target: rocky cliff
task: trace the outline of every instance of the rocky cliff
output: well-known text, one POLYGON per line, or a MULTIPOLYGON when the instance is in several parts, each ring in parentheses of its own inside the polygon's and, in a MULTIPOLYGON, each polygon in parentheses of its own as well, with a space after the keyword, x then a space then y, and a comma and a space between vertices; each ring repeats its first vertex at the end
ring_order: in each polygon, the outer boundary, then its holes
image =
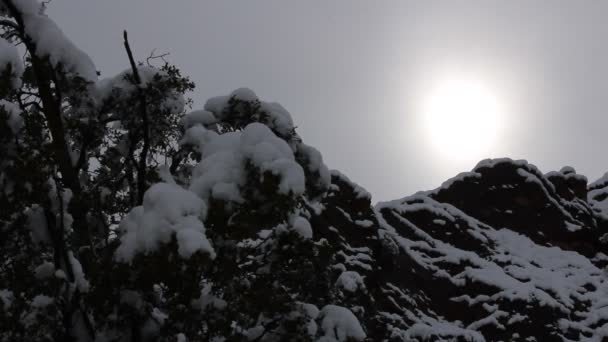
POLYGON ((456 340, 463 341, 608 341, 608 298, 606 241, 608 222, 604 202, 608 196, 608 180, 604 178, 587 186, 587 179, 568 167, 544 175, 530 163, 507 159, 483 160, 471 172, 463 173, 447 181, 438 189, 371 206, 369 194, 339 173, 333 171, 331 190, 310 220, 316 237, 339 243, 332 268, 345 305, 356 314, 371 340, 414 341, 456 340))

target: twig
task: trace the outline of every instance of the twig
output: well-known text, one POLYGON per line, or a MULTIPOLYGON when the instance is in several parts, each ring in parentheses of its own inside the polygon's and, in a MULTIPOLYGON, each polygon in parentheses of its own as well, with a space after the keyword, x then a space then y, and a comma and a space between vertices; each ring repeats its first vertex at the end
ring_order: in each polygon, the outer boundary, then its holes
POLYGON ((146 58, 146 62, 148 66, 151 66, 150 60, 158 59, 160 58, 165 64, 169 63, 163 58, 165 57, 169 55, 170 55, 170 53, 166 53, 159 55, 154 55, 156 49, 153 49, 150 54, 150 56, 146 58))

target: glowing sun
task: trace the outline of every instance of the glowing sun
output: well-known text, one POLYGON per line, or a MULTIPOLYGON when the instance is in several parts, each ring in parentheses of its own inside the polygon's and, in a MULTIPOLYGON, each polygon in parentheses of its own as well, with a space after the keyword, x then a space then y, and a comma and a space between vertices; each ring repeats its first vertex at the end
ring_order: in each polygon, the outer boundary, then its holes
POLYGON ((503 126, 502 108, 496 95, 491 89, 481 82, 475 80, 455 79, 441 83, 432 90, 425 102, 421 113, 425 131, 434 149, 444 157, 459 160, 488 157, 487 155, 497 143, 497 136, 503 126))

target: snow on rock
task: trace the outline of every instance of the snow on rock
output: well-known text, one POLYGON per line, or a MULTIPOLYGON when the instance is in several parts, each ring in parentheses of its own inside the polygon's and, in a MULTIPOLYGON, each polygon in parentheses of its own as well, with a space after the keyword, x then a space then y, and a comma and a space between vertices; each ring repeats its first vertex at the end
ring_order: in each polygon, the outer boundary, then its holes
POLYGON ((12 44, 4 39, 0 38, 0 75, 7 70, 10 70, 10 77, 13 88, 19 88, 21 85, 21 79, 24 69, 23 63, 19 55, 17 48, 12 44))
MULTIPOLYGON (((394 242, 399 247, 385 250, 391 256, 382 263, 382 269, 391 269, 381 287, 384 297, 390 304, 379 313, 390 326, 391 335, 398 340, 418 340, 457 339, 478 341, 491 340, 565 340, 574 341, 601 340, 601 332, 608 323, 608 309, 607 305, 608 279, 605 272, 599 237, 607 226, 599 224, 588 204, 577 195, 578 187, 587 181, 569 168, 544 175, 526 161, 486 160, 471 172, 462 174, 433 191, 424 192, 398 200, 376 204, 375 211, 382 239, 394 242), (566 228, 575 222, 580 224, 579 229, 571 231, 566 228), (511 211, 511 215, 503 215, 507 208, 511 211)), ((601 181, 589 189, 602 188, 601 181)))
POLYGON ((490 159, 482 161, 470 172, 464 173, 444 183, 440 188, 422 194, 441 202, 451 204, 466 213, 492 226, 502 226, 525 234, 536 242, 557 244, 565 248, 571 245, 572 241, 581 239, 592 241, 592 236, 597 235, 599 231, 595 222, 595 217, 591 214, 592 208, 587 201, 586 178, 578 174, 571 168, 565 168, 558 172, 552 172, 544 175, 533 165, 524 160, 504 159, 490 159), (469 195, 463 196, 466 191, 469 195))
POLYGON ((120 244, 115 254, 116 259, 123 262, 131 262, 137 253, 152 253, 162 244, 169 243, 175 236, 178 246, 178 252, 181 257, 188 258, 197 252, 208 254, 211 258, 215 258, 215 252, 205 234, 205 228, 201 220, 206 216, 206 207, 202 200, 195 194, 174 184, 157 183, 145 192, 143 205, 133 208, 120 224, 121 235, 120 244))
POLYGON ((348 309, 340 306, 332 305, 325 305, 320 311, 319 316, 321 320, 320 326, 324 334, 319 341, 329 342, 332 341, 347 341, 351 340, 356 341, 362 341, 367 337, 355 315, 348 309))
POLYGON ((588 185, 589 190, 593 190, 606 187, 607 185, 608 187, 608 172, 606 172, 603 176, 588 185))
POLYGON ((97 71, 92 61, 88 55, 79 49, 70 41, 56 24, 47 15, 43 13, 43 6, 36 0, 20 0, 18 1, 12 1, 23 20, 25 28, 25 32, 35 45, 36 50, 35 52, 39 58, 48 57, 51 64, 55 67, 61 67, 65 70, 88 81, 93 82, 97 81, 97 71))
POLYGON ((589 203, 592 208, 603 220, 608 221, 608 172, 600 178, 588 186, 588 192, 587 199, 589 203))
POLYGON ((575 169, 569 166, 565 166, 558 171, 553 171, 546 174, 545 176, 554 186, 557 193, 564 199, 571 200, 576 197, 580 199, 585 200, 587 196, 587 179, 584 175, 577 174, 575 169))

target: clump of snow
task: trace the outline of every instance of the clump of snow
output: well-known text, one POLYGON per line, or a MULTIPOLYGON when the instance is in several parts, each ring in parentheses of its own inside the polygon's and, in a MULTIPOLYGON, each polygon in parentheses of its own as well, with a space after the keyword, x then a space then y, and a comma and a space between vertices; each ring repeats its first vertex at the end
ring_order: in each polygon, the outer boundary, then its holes
POLYGON ((206 207, 202 200, 193 193, 173 184, 159 183, 154 185, 145 193, 143 205, 133 208, 120 224, 121 235, 120 239, 121 243, 116 252, 115 256, 119 261, 130 262, 137 253, 149 253, 155 251, 161 244, 169 243, 174 236, 178 244, 178 252, 181 257, 186 258, 199 251, 208 254, 211 258, 215 258, 215 253, 205 234, 205 228, 201 220, 206 216, 206 207))
POLYGON ((606 220, 608 220, 608 172, 600 178, 588 186, 588 190, 587 198, 588 202, 592 208, 595 212, 606 220))
POLYGON ((49 235, 46 218, 44 212, 43 208, 37 205, 34 205, 30 208, 26 209, 25 214, 26 215, 28 224, 27 225, 30 230, 30 235, 34 243, 39 244, 51 244, 52 241, 49 235))
POLYGON ((459 327, 456 325, 449 322, 438 321, 426 316, 427 322, 421 323, 415 323, 404 332, 398 335, 404 340, 424 340, 422 341, 433 340, 439 338, 438 340, 458 340, 454 337, 462 337, 464 340, 474 342, 484 342, 486 341, 482 334, 476 331, 459 327))
POLYGON ((53 298, 46 295, 39 294, 31 300, 30 305, 32 310, 26 314, 21 317, 21 321, 26 328, 32 328, 37 322, 38 324, 39 316, 38 318, 39 313, 44 311, 48 306, 52 305, 56 302, 53 298))
POLYGON ((354 292, 360 289, 364 289, 365 287, 364 283, 363 278, 359 273, 352 271, 345 271, 341 273, 336 282, 336 285, 340 287, 346 291, 354 292))
POLYGON ((281 181, 279 185, 279 192, 285 194, 292 192, 299 194, 304 193, 304 174, 301 166, 294 161, 293 153, 285 141, 275 136, 267 126, 253 122, 242 131, 241 142, 241 150, 246 158, 263 171, 268 171, 273 174, 281 177, 281 181))
POLYGON ((120 303, 123 303, 134 309, 139 310, 144 306, 144 302, 142 298, 141 294, 136 291, 132 290, 121 290, 120 293, 120 303))
POLYGON ((337 341, 346 341, 351 340, 358 341, 362 341, 367 337, 355 315, 348 309, 340 306, 332 305, 326 305, 320 311, 319 316, 321 319, 321 326, 324 336, 319 340, 324 342, 337 341))
POLYGON ((4 39, 0 38, 0 74, 6 70, 10 67, 11 73, 10 78, 12 87, 16 89, 21 86, 21 79, 24 69, 23 63, 19 55, 17 48, 9 42, 4 39))
MULTIPOLYGON (((128 97, 139 88, 146 88, 156 79, 162 79, 168 76, 166 72, 152 66, 147 66, 139 65, 137 70, 141 83, 137 85, 131 80, 133 72, 132 69, 127 69, 112 77, 103 79, 96 83, 94 89, 95 98, 100 103, 111 99, 117 102, 125 101, 128 97)), ((183 94, 176 92, 172 92, 164 94, 161 109, 175 113, 179 113, 184 110, 186 102, 183 94)))
POLYGON ((244 201, 239 190, 239 186, 245 182, 244 163, 242 154, 239 150, 239 142, 240 134, 236 133, 228 133, 221 135, 200 126, 196 126, 187 130, 185 135, 182 140, 182 144, 191 144, 197 146, 201 152, 202 159, 193 170, 190 190, 194 192, 207 202, 212 196, 222 200, 240 203, 244 201))
POLYGON ((46 307, 50 305, 54 302, 54 299, 48 296, 44 295, 38 295, 33 298, 31 302, 31 306, 35 308, 42 308, 46 307))
POLYGON ((162 326, 169 316, 163 312, 159 309, 155 307, 153 310, 152 309, 151 316, 158 324, 162 326))
POLYGON ((13 299, 14 301, 14 296, 13 292, 7 289, 3 289, 1 290, 0 291, 0 300, 3 304, 2 307, 4 311, 7 311, 12 305, 13 299))
POLYGON ((307 239, 312 239, 313 235, 313 232, 311 226, 309 222, 306 218, 299 216, 293 220, 292 227, 292 229, 299 234, 302 238, 307 239))
POLYGON ((257 123, 251 123, 241 131, 218 134, 201 126, 192 127, 187 131, 182 143, 189 143, 197 146, 202 156, 201 162, 194 169, 190 189, 206 201, 212 197, 241 203, 243 199, 239 189, 247 182, 246 166, 247 162, 261 171, 261 177, 267 172, 279 177, 278 193, 301 195, 305 189, 305 180, 304 173, 300 165, 296 162, 292 151, 285 141, 277 137, 267 126, 257 123))
POLYGON ((216 117, 211 112, 204 110, 195 110, 185 115, 180 121, 180 123, 184 129, 190 128, 196 125, 201 125, 206 127, 210 125, 215 124, 217 121, 216 117))
POLYGON ((216 114, 214 115, 221 115, 223 112, 225 107, 227 107, 230 96, 217 96, 215 97, 209 98, 206 102, 204 106, 204 110, 211 112, 216 114))
POLYGON ((13 133, 16 134, 20 131, 23 126, 23 120, 20 115, 20 111, 18 106, 16 104, 9 102, 5 100, 0 100, 0 105, 7 114, 8 112, 8 125, 13 133))
POLYGON ((299 308, 307 319, 308 321, 306 327, 308 335, 312 337, 316 335, 318 330, 318 326, 315 320, 319 315, 319 310, 314 304, 298 302, 299 308))
POLYGON ((192 302, 192 306, 202 311, 206 310, 207 308, 212 307, 216 309, 222 310, 227 307, 227 302, 220 298, 219 298, 212 294, 212 284, 205 284, 201 290, 201 294, 200 297, 192 302))
POLYGON ((360 227, 369 228, 373 226, 373 221, 369 220, 355 220, 354 223, 360 227))
POLYGON ((275 102, 261 102, 261 109, 268 113, 271 118, 271 123, 272 128, 284 136, 288 136, 293 131, 294 127, 293 121, 291 116, 287 110, 280 104, 275 102))
POLYGON ((40 265, 35 268, 34 272, 35 278, 41 280, 46 279, 52 277, 55 272, 55 268, 53 263, 46 261, 40 265))
POLYGON ((204 109, 214 113, 219 120, 226 120, 229 115, 242 115, 242 113, 229 113, 227 110, 231 99, 244 102, 255 103, 259 105, 259 110, 265 113, 268 117, 267 125, 281 136, 289 136, 292 132, 294 128, 293 121, 288 111, 278 103, 261 102, 253 91, 247 88, 240 88, 233 91, 229 96, 220 96, 209 99, 205 104, 204 109))
POLYGON ((216 122, 221 127, 225 123, 239 129, 248 124, 255 122, 265 125, 279 138, 285 141, 294 154, 297 163, 301 165, 307 178, 307 185, 311 195, 317 196, 327 191, 331 183, 330 173, 323 161, 322 155, 314 148, 303 143, 295 131, 295 127, 291 116, 287 110, 279 104, 260 101, 254 92, 247 88, 241 88, 234 91, 229 95, 211 98, 205 103, 204 110, 212 114, 211 115, 198 111, 192 113, 193 117, 184 119, 184 126, 192 126, 199 123, 204 126, 216 122))
POLYGON ((208 99, 204 107, 205 110, 215 113, 216 116, 221 119, 224 119, 224 115, 226 115, 225 110, 228 107, 230 99, 232 99, 246 102, 250 102, 259 101, 257 96, 251 89, 245 88, 239 88, 235 90, 228 96, 218 96, 208 99))
POLYGON ((300 157, 304 159, 304 163, 306 164, 306 168, 314 175, 315 186, 319 189, 327 190, 331 183, 331 176, 329 170, 323 161, 322 155, 318 150, 311 146, 307 145, 303 143, 299 143, 297 147, 297 152, 300 157))
POLYGON ((243 87, 235 90, 231 93, 230 97, 233 97, 239 100, 246 101, 254 101, 259 100, 257 96, 252 90, 248 88, 243 87))
POLYGON ((97 71, 92 61, 89 56, 75 46, 65 35, 62 31, 48 16, 44 14, 42 5, 36 0, 21 0, 12 2, 18 11, 23 21, 26 35, 30 38, 35 45, 36 51, 33 52, 40 58, 48 57, 51 64, 55 67, 62 67, 68 72, 81 77, 86 80, 93 82, 97 80, 97 71))
POLYGON ((68 254, 74 276, 74 280, 75 284, 79 291, 83 293, 88 292, 89 288, 89 282, 85 277, 84 272, 82 266, 78 260, 74 256, 71 250, 68 254))
MULTIPOLYGON (((112 77, 106 78, 99 80, 96 84, 95 90, 100 98, 105 98, 111 95, 112 91, 115 89, 125 92, 135 91, 138 85, 134 84, 134 81, 130 80, 133 76, 133 72, 131 68, 125 70, 112 77)), ((145 87, 158 75, 162 77, 165 75, 161 70, 151 66, 143 66, 141 65, 136 68, 141 82, 138 86, 145 87)))

